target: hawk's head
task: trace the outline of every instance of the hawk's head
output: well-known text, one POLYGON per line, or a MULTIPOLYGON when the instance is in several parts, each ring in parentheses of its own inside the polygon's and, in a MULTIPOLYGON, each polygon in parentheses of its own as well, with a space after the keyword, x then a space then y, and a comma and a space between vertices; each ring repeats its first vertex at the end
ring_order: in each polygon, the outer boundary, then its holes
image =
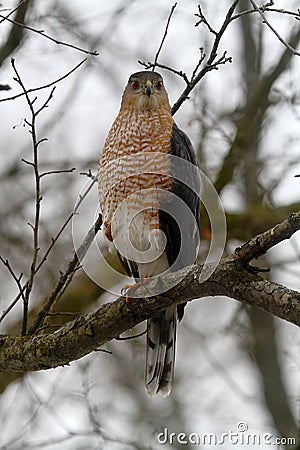
POLYGON ((122 102, 123 106, 132 106, 137 109, 142 110, 156 108, 166 108, 169 112, 170 108, 167 92, 164 87, 163 77, 157 72, 142 71, 132 74, 129 79, 128 83, 124 91, 122 102))

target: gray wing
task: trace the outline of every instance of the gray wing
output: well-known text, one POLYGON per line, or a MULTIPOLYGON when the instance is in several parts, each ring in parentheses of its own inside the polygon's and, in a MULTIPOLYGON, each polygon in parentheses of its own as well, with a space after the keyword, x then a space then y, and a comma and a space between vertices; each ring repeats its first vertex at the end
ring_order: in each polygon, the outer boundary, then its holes
MULTIPOLYGON (((174 123, 172 133, 170 154, 175 156, 173 165, 171 164, 173 181, 172 186, 172 199, 160 204, 160 225, 167 238, 166 251, 170 268, 175 271, 194 263, 198 252, 199 242, 200 179, 193 147, 188 137, 174 123)), ((182 320, 185 304, 180 304, 177 308, 172 306, 164 311, 157 317, 147 320, 147 345, 145 383, 147 391, 151 395, 160 394, 164 396, 169 394, 172 388, 175 360, 175 352, 177 319, 182 320)))

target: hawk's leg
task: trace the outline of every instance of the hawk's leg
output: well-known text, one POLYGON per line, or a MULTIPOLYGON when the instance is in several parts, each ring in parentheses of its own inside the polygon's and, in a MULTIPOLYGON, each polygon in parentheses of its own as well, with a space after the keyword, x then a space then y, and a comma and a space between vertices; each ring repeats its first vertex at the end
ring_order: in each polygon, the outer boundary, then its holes
POLYGON ((112 226, 111 222, 105 222, 104 226, 105 228, 105 229, 104 233, 107 239, 111 242, 113 242, 113 239, 111 233, 111 226, 112 226))
POLYGON ((126 285, 122 288, 121 293, 126 295, 125 299, 126 303, 130 303, 130 295, 132 295, 136 289, 137 289, 142 286, 145 286, 150 280, 151 282, 151 277, 146 277, 141 280, 142 281, 137 282, 133 285, 126 285))

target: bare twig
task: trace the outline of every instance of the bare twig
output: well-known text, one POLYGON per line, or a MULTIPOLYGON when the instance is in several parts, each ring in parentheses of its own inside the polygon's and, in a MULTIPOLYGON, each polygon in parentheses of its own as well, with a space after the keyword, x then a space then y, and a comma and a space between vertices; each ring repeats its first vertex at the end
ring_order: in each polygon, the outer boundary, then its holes
POLYGON ((88 172, 80 172, 80 175, 82 175, 92 179, 95 183, 97 180, 97 175, 94 175, 91 170, 92 169, 88 169, 88 172))
MULTIPOLYGON (((37 266, 35 274, 39 271, 47 259, 50 253, 60 237, 65 229, 76 213, 81 204, 88 194, 96 181, 96 178, 94 177, 84 193, 80 197, 72 212, 67 218, 58 231, 56 235, 52 238, 51 243, 45 252, 43 256, 37 266)), ((4 311, 0 317, 0 324, 8 314, 11 311, 21 298, 20 292, 16 297, 4 311)), ((22 293, 28 287, 26 282, 22 288, 22 293)), ((98 231, 97 226, 97 221, 95 224, 95 233, 98 231)), ((87 236, 83 239, 83 243, 87 240, 87 236)), ((81 252, 78 249, 77 254, 81 252)), ((80 245, 79 249, 81 248, 80 245)))
POLYGON ((79 68, 82 64, 86 62, 86 59, 84 59, 70 70, 62 76, 55 80, 49 83, 42 86, 36 87, 38 88, 33 88, 29 89, 25 92, 20 93, 13 96, 0 99, 0 102, 8 101, 13 100, 27 94, 48 88, 58 83, 69 76, 70 75, 79 68))
POLYGON ((98 51, 89 51, 73 44, 71 44, 61 41, 58 39, 54 38, 47 34, 46 34, 44 30, 38 30, 32 27, 28 26, 24 24, 11 19, 7 16, 0 15, 3 21, 4 20, 8 21, 14 25, 38 34, 59 45, 60 45, 72 48, 79 51, 93 56, 97 56, 99 55, 98 51))
POLYGON ((41 173, 40 176, 41 179, 42 177, 54 174, 71 173, 75 171, 77 169, 73 167, 74 168, 69 169, 53 170, 41 173))
MULTIPOLYGON (((255 9, 233 15, 235 9, 239 1, 240 0, 235 0, 227 13, 224 21, 219 31, 217 31, 210 25, 203 12, 200 5, 198 7, 198 13, 194 14, 201 19, 194 25, 197 26, 202 23, 204 23, 210 32, 215 36, 211 51, 205 64, 202 70, 198 71, 206 56, 202 48, 200 49, 201 53, 200 58, 192 73, 190 80, 185 73, 163 64, 157 62, 159 52, 160 52, 168 30, 169 20, 165 31, 164 37, 153 63, 149 62, 139 61, 146 69, 158 67, 169 71, 183 78, 187 86, 173 106, 172 109, 173 116, 178 110, 184 101, 188 99, 191 92, 203 77, 211 70, 217 70, 220 65, 232 62, 232 58, 227 56, 225 51, 221 57, 217 60, 217 49, 218 51, 220 41, 229 24, 234 20, 238 18, 244 13, 259 12, 265 22, 272 30, 285 46, 296 55, 300 55, 289 43, 284 40, 265 18, 264 12, 271 10, 269 9, 273 4, 272 0, 261 7, 257 6, 254 0, 250 0, 255 9)), ((295 16, 295 18, 299 14, 289 11, 285 11, 285 12, 295 16)), ((272 9, 275 12, 284 12, 280 10, 272 9)))
POLYGON ((34 166, 34 163, 23 158, 21 158, 22 163, 23 162, 27 165, 32 166, 30 167, 34 166))
MULTIPOLYGON (((186 87, 178 99, 173 106, 171 111, 173 116, 176 113, 184 101, 188 99, 191 92, 203 77, 209 72, 213 70, 217 70, 219 65, 227 63, 232 61, 231 57, 226 57, 226 52, 217 60, 218 53, 217 53, 221 39, 231 21, 232 16, 237 5, 240 0, 235 0, 232 4, 227 13, 224 21, 220 29, 215 35, 215 36, 211 50, 207 60, 204 66, 198 73, 190 82, 186 87)), ((196 65, 199 67, 199 64, 196 65)))
POLYGON ((96 234, 99 230, 102 224, 102 218, 99 214, 99 216, 95 223, 91 228, 79 248, 76 250, 72 259, 69 263, 65 271, 61 274, 57 283, 55 287, 49 296, 47 301, 43 308, 40 312, 35 322, 29 330, 29 334, 34 334, 42 325, 44 320, 55 303, 72 280, 75 273, 79 266, 82 259, 86 253, 92 242, 96 234))
POLYGON ((138 63, 145 67, 147 69, 153 68, 154 71, 154 67, 158 67, 169 71, 170 72, 175 74, 183 78, 187 85, 190 82, 186 74, 186 73, 183 72, 170 67, 160 63, 155 63, 147 62, 139 60, 138 63))
POLYGON ((171 19, 172 16, 177 5, 177 1, 171 8, 171 10, 168 17, 164 33, 163 37, 157 52, 155 56, 154 62, 152 67, 152 71, 154 71, 157 64, 158 58, 162 49, 164 42, 167 36, 169 26, 171 19))
MULTIPOLYGON (((293 16, 296 20, 300 20, 300 11, 298 10, 297 12, 284 9, 272 8, 267 5, 271 5, 275 4, 270 2, 269 4, 263 5, 259 7, 261 11, 266 12, 279 13, 277 14, 288 15, 293 16)), ((241 12, 232 16, 232 21, 238 19, 243 16, 250 14, 257 13, 257 9, 250 9, 241 12)))
MULTIPOLYGON (((23 159, 23 162, 32 167, 34 172, 35 180, 35 205, 36 203, 34 224, 29 224, 33 231, 33 254, 28 281, 22 286, 20 285, 19 293, 15 299, 2 314, 0 321, 1 322, 16 304, 21 297, 23 299, 24 309, 24 316, 22 333, 25 334, 27 327, 28 305, 30 294, 32 290, 34 278, 39 269, 41 268, 55 244, 75 212, 73 211, 61 228, 51 243, 38 265, 37 259, 39 251, 39 226, 41 194, 41 177, 55 173, 72 172, 74 169, 59 171, 50 171, 40 174, 38 166, 38 147, 45 139, 38 140, 36 132, 36 120, 37 116, 48 104, 52 97, 55 88, 52 89, 48 97, 41 107, 37 109, 34 108, 36 97, 32 101, 29 96, 29 90, 26 89, 16 68, 14 60, 12 58, 12 66, 16 75, 15 79, 22 88, 22 94, 25 95, 31 114, 31 121, 24 120, 29 127, 29 131, 31 135, 33 144, 33 161, 30 161, 23 159)), ((83 63, 83 61, 73 69, 68 74, 72 73, 77 67, 83 63)), ((59 79, 65 78, 67 74, 66 74, 59 79)), ((81 200, 75 209, 79 207, 81 200)), ((89 192, 90 188, 86 191, 89 192)))
POLYGON ((208 29, 210 33, 214 34, 215 36, 219 33, 215 30, 214 30, 206 18, 203 12, 200 3, 198 6, 198 13, 195 14, 195 16, 200 18, 200 19, 195 25, 195 27, 199 26, 202 23, 204 23, 208 29))
POLYGON ((32 258, 29 277, 23 298, 23 307, 24 311, 23 316, 22 335, 26 334, 27 330, 28 312, 28 307, 30 295, 33 287, 39 249, 39 228, 42 196, 41 195, 41 185, 38 161, 38 152, 39 146, 42 141, 39 141, 37 137, 36 124, 37 114, 41 112, 44 107, 45 107, 52 96, 53 90, 51 92, 49 97, 43 106, 39 110, 35 110, 33 105, 36 99, 31 100, 16 67, 14 58, 11 61, 13 69, 16 75, 15 79, 21 87, 23 91, 31 113, 31 122, 25 121, 28 125, 32 140, 33 152, 33 161, 32 166, 34 174, 35 184, 35 215, 33 229, 33 243, 32 258))
POLYGON ((56 86, 54 86, 50 92, 49 96, 48 97, 44 103, 39 109, 35 111, 35 115, 38 116, 41 111, 46 108, 47 108, 50 101, 53 97, 53 94, 56 88, 56 86))
POLYGON ((204 48, 200 47, 202 48, 199 48, 200 52, 200 57, 197 64, 196 65, 192 73, 191 80, 192 81, 194 80, 196 76, 199 69, 199 68, 205 59, 206 55, 204 51, 204 48))
POLYGON ((112 355, 113 353, 114 352, 104 349, 98 348, 93 351, 95 352, 101 352, 112 355))
POLYGON ((122 336, 118 336, 114 339, 121 341, 130 340, 138 338, 146 334, 147 330, 145 330, 141 332, 132 336, 120 337, 122 336))
POLYGON ((217 70, 220 65, 232 62, 232 58, 227 56, 226 50, 218 60, 217 58, 217 52, 221 38, 226 30, 232 19, 233 13, 239 1, 240 0, 235 0, 227 13, 224 21, 219 31, 215 31, 209 24, 200 7, 199 8, 199 14, 194 14, 201 19, 197 22, 195 26, 199 25, 200 23, 204 22, 209 29, 215 36, 210 54, 203 68, 199 71, 200 66, 204 61, 206 56, 202 47, 200 50, 200 57, 193 71, 190 80, 184 72, 175 69, 171 67, 157 62, 160 51, 167 35, 169 25, 172 14, 177 4, 173 6, 170 14, 168 20, 163 39, 153 62, 137 61, 147 69, 159 67, 180 76, 186 82, 186 87, 178 99, 173 106, 171 111, 173 116, 180 107, 184 101, 188 99, 191 92, 203 77, 210 71, 217 70))
POLYGON ((287 48, 295 55, 300 56, 300 53, 296 51, 296 49, 291 46, 277 31, 271 24, 267 19, 265 15, 263 10, 258 6, 254 0, 250 0, 251 3, 254 9, 258 12, 262 19, 262 22, 266 24, 272 31, 277 37, 282 44, 287 48))
POLYGON ((23 274, 21 273, 18 277, 15 273, 8 260, 3 258, 0 254, 0 259, 3 264, 8 270, 13 279, 16 283, 20 294, 24 303, 26 300, 24 294, 24 290, 23 290, 21 285, 21 281, 23 274))

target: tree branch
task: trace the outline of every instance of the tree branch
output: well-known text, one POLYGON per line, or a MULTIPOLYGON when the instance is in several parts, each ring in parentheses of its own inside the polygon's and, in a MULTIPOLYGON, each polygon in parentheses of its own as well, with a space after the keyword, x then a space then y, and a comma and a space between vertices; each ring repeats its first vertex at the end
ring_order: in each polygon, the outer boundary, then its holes
POLYGON ((300 212, 292 213, 286 220, 267 231, 251 239, 245 244, 236 250, 236 254, 244 261, 248 263, 253 259, 263 255, 272 247, 277 244, 285 240, 290 238, 300 227, 300 212))
POLYGON ((152 67, 152 71, 154 71, 157 64, 158 58, 162 49, 163 45, 168 33, 169 23, 170 25, 171 18, 177 5, 177 1, 172 7, 168 17, 165 29, 164 34, 157 52, 155 56, 154 62, 152 67))
POLYGON ((34 334, 39 330, 50 311, 61 296, 72 280, 80 264, 80 262, 85 255, 87 251, 95 237, 100 228, 102 223, 102 218, 100 214, 95 223, 91 228, 87 234, 84 240, 80 246, 76 251, 72 259, 69 263, 65 271, 61 274, 57 283, 47 300, 47 301, 42 309, 39 313, 37 318, 35 322, 29 330, 29 334, 34 334))
MULTIPOLYGON (((264 279, 238 256, 238 250, 230 257, 222 261, 208 280, 203 283, 199 282, 200 277, 203 267, 198 265, 186 268, 147 283, 147 287, 141 286, 134 292, 141 298, 132 298, 128 304, 123 297, 101 307, 94 313, 79 317, 54 333, 46 335, 24 336, 0 336, 0 371, 33 371, 55 367, 67 364, 95 350, 101 345, 115 338, 127 330, 147 319, 156 315, 168 306, 210 296, 224 295, 248 305, 254 305, 269 313, 300 326, 300 293, 273 282, 264 279), (149 294, 158 282, 165 292, 157 296, 145 298, 145 293, 149 294), (174 287, 166 292, 171 282, 174 287)), ((285 238, 286 221, 263 234, 268 248, 285 238), (278 239, 271 240, 268 236, 278 234, 278 239)), ((293 214, 288 220, 290 225, 290 235, 300 229, 300 212, 293 214)), ((253 241, 261 241, 259 236, 243 246, 243 251, 247 255, 247 248, 253 248, 253 241)), ((258 256, 258 251, 252 257, 258 256)))
POLYGON ((194 78, 193 78, 172 107, 172 115, 174 115, 181 106, 184 101, 189 98, 190 93, 204 76, 210 71, 218 69, 218 66, 227 62, 231 62, 231 57, 226 57, 226 52, 217 60, 219 45, 222 38, 227 28, 231 21, 232 16, 237 5, 240 0, 235 0, 232 4, 227 13, 224 21, 218 32, 214 33, 215 36, 210 53, 206 62, 204 66, 194 78))
POLYGON ((41 183, 39 169, 39 145, 44 140, 38 140, 37 136, 36 123, 37 115, 45 106, 52 96, 53 90, 48 98, 47 102, 37 111, 34 106, 35 99, 31 100, 27 92, 24 84, 15 65, 15 61, 12 57, 11 62, 16 77, 14 78, 21 87, 26 99, 31 115, 31 120, 26 122, 29 127, 29 132, 31 136, 33 153, 33 161, 32 166, 34 175, 35 197, 35 207, 33 231, 33 240, 32 257, 28 280, 24 295, 22 291, 23 303, 23 317, 22 334, 26 334, 27 330, 29 299, 33 288, 39 249, 40 220, 42 195, 41 190, 41 183))
POLYGON ((173 116, 176 113, 184 101, 188 99, 190 94, 203 77, 210 71, 218 69, 220 65, 226 64, 228 62, 232 62, 232 58, 227 56, 226 51, 217 59, 219 46, 222 37, 231 21, 232 16, 239 0, 234 0, 226 15, 225 19, 219 31, 217 32, 210 27, 207 20, 205 19, 200 6, 198 6, 199 14, 194 14, 201 19, 194 25, 197 26, 201 23, 204 23, 214 35, 214 38, 210 53, 202 69, 200 68, 206 57, 205 53, 203 48, 200 48, 200 57, 192 72, 190 80, 185 73, 158 62, 159 55, 168 32, 168 29, 171 18, 177 3, 172 8, 167 23, 162 41, 156 54, 154 62, 137 61, 147 69, 152 68, 153 71, 157 67, 162 68, 178 75, 185 81, 186 85, 185 89, 170 110, 173 116))
MULTIPOLYGON (((278 59, 274 67, 267 73, 262 76, 248 101, 243 113, 236 123, 237 131, 234 139, 227 154, 224 159, 223 163, 214 183, 216 190, 220 193, 225 186, 231 181, 235 170, 239 165, 243 159, 243 152, 245 148, 249 148, 257 139, 260 132, 265 115, 270 105, 270 100, 269 95, 274 84, 290 63, 293 56, 290 50, 286 48, 278 59)), ((293 46, 297 46, 300 40, 300 29, 292 32, 289 39, 289 44, 293 46)))
POLYGON ((39 30, 21 23, 16 20, 12 20, 7 17, 9 16, 4 16, 0 14, 0 18, 9 22, 13 24, 15 29, 15 27, 18 27, 21 31, 21 36, 23 36, 23 30, 28 30, 32 32, 36 33, 59 45, 65 46, 79 51, 93 56, 98 56, 99 54, 97 50, 91 51, 87 50, 75 45, 65 42, 64 42, 45 33, 45 31, 41 29, 39 30))
POLYGON ((251 3, 254 9, 258 12, 262 19, 262 22, 266 24, 276 36, 284 46, 288 49, 295 55, 300 56, 300 53, 296 51, 296 49, 292 46, 284 39, 281 36, 277 31, 271 24, 267 19, 262 9, 256 4, 254 0, 250 0, 251 3))
MULTIPOLYGON (((8 56, 12 54, 21 43, 23 39, 25 29, 16 27, 12 20, 12 26, 6 41, 0 48, 0 67, 8 57, 8 56)), ((11 11, 6 17, 1 15, 1 19, 0 24, 4 20, 9 20, 9 16, 15 12, 16 12, 15 21, 25 23, 27 16, 28 11, 30 7, 34 4, 34 0, 30 0, 26 1, 22 1, 18 4, 16 8, 11 11)))
POLYGON ((69 71, 57 79, 47 84, 40 86, 36 88, 31 88, 25 91, 10 97, 5 97, 7 98, 0 99, 0 102, 8 101, 13 100, 22 96, 25 95, 29 94, 36 91, 45 89, 57 84, 61 81, 66 78, 79 68, 79 67, 88 60, 84 59, 82 61, 75 66, 69 71))

